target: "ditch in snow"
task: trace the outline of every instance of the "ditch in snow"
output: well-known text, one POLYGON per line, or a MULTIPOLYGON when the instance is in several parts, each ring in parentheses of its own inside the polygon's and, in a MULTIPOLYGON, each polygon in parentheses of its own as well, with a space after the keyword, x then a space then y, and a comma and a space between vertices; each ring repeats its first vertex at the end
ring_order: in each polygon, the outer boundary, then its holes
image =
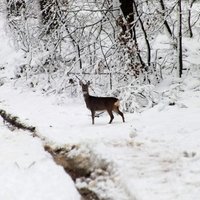
POLYGON ((30 131, 33 137, 37 137, 43 141, 44 150, 51 154, 56 164, 57 164, 63 167, 67 174, 69 174, 75 183, 76 187, 80 194, 83 200, 108 200, 108 197, 104 198, 102 195, 105 190, 106 184, 99 184, 105 186, 100 186, 95 192, 95 185, 97 182, 101 182, 111 181, 110 174, 108 168, 108 164, 104 161, 99 160, 94 166, 94 164, 90 154, 78 153, 80 147, 76 145, 69 147, 61 147, 57 148, 53 147, 45 141, 45 139, 41 137, 37 134, 36 127, 27 125, 20 121, 19 118, 8 113, 4 110, 0 109, 0 115, 3 119, 3 120, 7 127, 13 131, 16 129, 20 129, 30 131))

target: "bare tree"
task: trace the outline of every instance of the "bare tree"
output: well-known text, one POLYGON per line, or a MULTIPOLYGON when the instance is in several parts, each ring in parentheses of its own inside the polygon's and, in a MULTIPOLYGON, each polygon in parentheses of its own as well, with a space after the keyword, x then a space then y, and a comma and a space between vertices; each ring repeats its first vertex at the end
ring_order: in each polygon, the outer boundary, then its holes
POLYGON ((132 28, 134 29, 133 23, 134 19, 133 3, 133 0, 119 0, 121 4, 120 7, 126 20, 127 20, 127 28, 130 33, 131 37, 133 37, 131 36, 135 37, 133 34, 132 28))
POLYGON ((193 6, 193 4, 194 4, 196 0, 189 0, 188 4, 189 2, 188 15, 188 23, 189 35, 191 39, 193 36, 192 28, 191 21, 191 10, 193 6))
POLYGON ((151 49, 147 34, 146 30, 145 30, 143 22, 138 11, 138 10, 135 0, 133 0, 134 9, 136 13, 136 15, 140 24, 142 31, 144 35, 145 40, 147 48, 147 68, 146 66, 145 71, 148 71, 148 68, 151 64, 151 49))
MULTIPOLYGON (((46 82, 44 90, 54 92, 62 92, 73 84, 77 84, 75 80, 76 76, 93 80, 106 90, 115 88, 115 84, 126 84, 136 80, 140 83, 155 83, 156 79, 154 74, 158 75, 159 70, 172 70, 177 63, 177 55, 174 55, 174 49, 169 47, 168 51, 161 49, 160 45, 156 46, 158 40, 163 39, 162 35, 166 34, 163 27, 167 30, 167 33, 178 48, 179 78, 182 74, 183 63, 182 58, 182 31, 188 30, 188 24, 182 21, 182 15, 186 13, 181 12, 180 1, 174 0, 165 1, 163 0, 152 1, 126 0, 64 0, 60 1, 56 0, 40 0, 34 1, 14 0, 7 0, 8 13, 12 14, 11 8, 17 7, 17 11, 13 12, 13 16, 8 21, 14 37, 14 41, 18 42, 18 46, 23 49, 29 61, 29 76, 27 80, 38 80, 34 86, 41 83, 40 79, 44 78, 46 82), (38 11, 34 15, 30 14, 31 8, 35 7, 35 1, 38 4, 38 11), (177 19, 177 11, 173 8, 179 8, 179 14, 177 19), (179 28, 179 34, 174 34, 179 28), (178 39, 178 42, 174 38, 178 39)), ((189 0, 192 6, 195 0, 189 0)), ((181 1, 185 6, 185 1, 181 1)), ((191 28, 194 23, 190 23, 191 28)))
POLYGON ((161 12, 161 14, 163 17, 164 24, 168 34, 170 35, 171 38, 173 35, 172 31, 166 18, 167 18, 166 14, 166 10, 165 5, 163 0, 160 0, 161 12))
POLYGON ((183 67, 183 63, 182 48, 182 5, 181 0, 178 0, 178 5, 177 3, 178 9, 178 47, 177 51, 178 57, 178 76, 181 77, 182 75, 183 67))

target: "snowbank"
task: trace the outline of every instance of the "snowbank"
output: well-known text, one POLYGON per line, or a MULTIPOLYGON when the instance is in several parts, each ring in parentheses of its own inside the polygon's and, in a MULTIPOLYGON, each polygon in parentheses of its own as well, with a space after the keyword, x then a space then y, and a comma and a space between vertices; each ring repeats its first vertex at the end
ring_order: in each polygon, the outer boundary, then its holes
POLYGON ((53 200, 57 199, 62 200, 80 200, 80 196, 77 191, 71 178, 67 175, 62 167, 56 165, 49 154, 44 151, 41 141, 37 138, 33 138, 26 133, 19 131, 11 132, 7 129, 1 124, 0 131, 0 188, 0 199, 13 200, 13 199, 18 200, 53 200))

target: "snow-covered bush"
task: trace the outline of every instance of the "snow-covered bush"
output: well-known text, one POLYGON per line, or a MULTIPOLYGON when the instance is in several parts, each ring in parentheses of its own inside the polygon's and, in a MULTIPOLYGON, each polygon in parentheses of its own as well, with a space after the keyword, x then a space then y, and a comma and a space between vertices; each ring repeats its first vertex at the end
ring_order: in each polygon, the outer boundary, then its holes
POLYGON ((136 85, 130 84, 117 90, 118 94, 117 96, 121 101, 121 105, 124 110, 128 112, 141 112, 146 109, 149 108, 153 107, 155 105, 159 102, 159 95, 155 90, 155 86, 151 85, 136 85))

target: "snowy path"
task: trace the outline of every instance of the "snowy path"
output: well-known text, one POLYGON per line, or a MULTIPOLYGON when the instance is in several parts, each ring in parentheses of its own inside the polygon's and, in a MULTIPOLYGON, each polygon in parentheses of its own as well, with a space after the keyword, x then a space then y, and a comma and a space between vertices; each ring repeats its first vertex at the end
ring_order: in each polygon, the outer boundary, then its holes
POLYGON ((105 189, 103 196, 105 199, 111 198, 117 200, 147 200, 151 199, 158 200, 186 200, 190 199, 197 200, 200 195, 200 153, 200 139, 199 135, 200 129, 200 106, 196 103, 199 97, 199 91, 184 98, 182 102, 189 108, 181 108, 177 106, 169 106, 163 107, 159 105, 154 108, 140 114, 125 114, 126 123, 121 123, 121 116, 116 116, 112 125, 107 124, 109 117, 106 115, 96 119, 96 124, 91 126, 91 119, 87 110, 83 102, 79 103, 68 103, 65 105, 56 105, 54 98, 42 97, 39 94, 14 90, 7 85, 0 87, 0 107, 11 113, 18 116, 29 124, 37 127, 40 134, 45 137, 47 141, 55 146, 68 147, 75 144, 81 148, 73 153, 88 154, 93 160, 94 164, 99 161, 104 162, 109 165, 110 180, 97 180, 89 183, 93 189, 100 193, 105 189))

